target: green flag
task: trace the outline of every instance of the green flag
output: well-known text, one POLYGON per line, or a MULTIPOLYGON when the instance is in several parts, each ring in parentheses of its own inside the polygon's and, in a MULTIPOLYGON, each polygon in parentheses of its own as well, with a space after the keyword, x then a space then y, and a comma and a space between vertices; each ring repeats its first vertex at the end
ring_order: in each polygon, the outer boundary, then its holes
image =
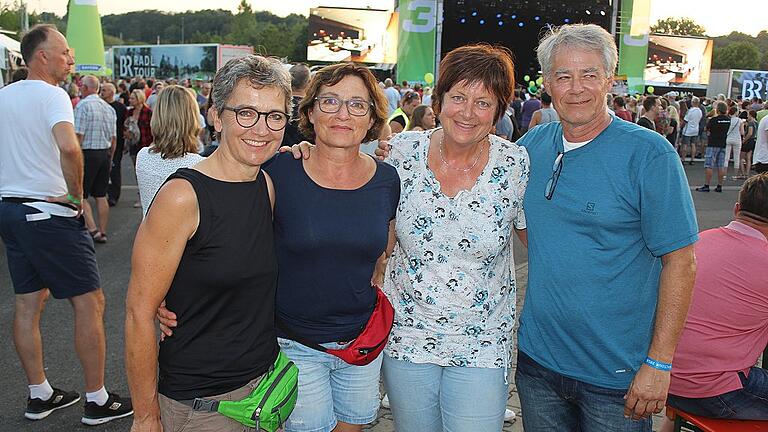
POLYGON ((436 0, 399 0, 399 30, 397 64, 397 81, 422 82, 432 81, 429 77, 434 76, 436 50, 435 45, 436 39, 437 5, 436 0))
POLYGON ((619 75, 627 76, 628 90, 630 94, 643 93, 644 87, 644 72, 647 61, 648 40, 649 34, 650 0, 622 0, 619 54, 619 75))
POLYGON ((69 4, 67 30, 67 40, 69 45, 74 51, 76 73, 94 75, 106 75, 106 69, 104 55, 104 47, 101 23, 96 0, 70 0, 69 4))

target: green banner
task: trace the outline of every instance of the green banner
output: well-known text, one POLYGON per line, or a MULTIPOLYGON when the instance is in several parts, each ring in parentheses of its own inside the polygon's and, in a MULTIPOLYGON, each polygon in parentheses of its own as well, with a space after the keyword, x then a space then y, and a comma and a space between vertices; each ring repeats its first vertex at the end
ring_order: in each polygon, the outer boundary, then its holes
POLYGON ((434 78, 436 49, 437 0, 400 0, 399 5, 399 28, 397 66, 397 82, 403 81, 424 83, 431 85, 434 78))
POLYGON ((627 77, 628 90, 630 94, 643 93, 644 89, 644 72, 647 62, 650 8, 650 0, 623 0, 620 19, 621 24, 619 50, 619 74, 627 77))
POLYGON ((75 73, 87 75, 109 75, 105 65, 102 29, 96 0, 70 0, 68 13, 67 36, 68 45, 74 50, 75 62, 75 73))

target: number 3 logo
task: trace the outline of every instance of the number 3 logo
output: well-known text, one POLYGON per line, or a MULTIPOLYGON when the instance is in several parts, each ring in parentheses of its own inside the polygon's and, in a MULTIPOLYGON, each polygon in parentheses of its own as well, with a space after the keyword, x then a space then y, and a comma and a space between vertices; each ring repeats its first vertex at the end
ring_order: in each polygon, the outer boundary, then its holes
POLYGON ((436 26, 436 17, 435 11, 436 5, 434 0, 413 0, 408 3, 408 11, 418 11, 415 20, 407 19, 403 21, 403 30, 416 33, 425 33, 433 31, 436 26))

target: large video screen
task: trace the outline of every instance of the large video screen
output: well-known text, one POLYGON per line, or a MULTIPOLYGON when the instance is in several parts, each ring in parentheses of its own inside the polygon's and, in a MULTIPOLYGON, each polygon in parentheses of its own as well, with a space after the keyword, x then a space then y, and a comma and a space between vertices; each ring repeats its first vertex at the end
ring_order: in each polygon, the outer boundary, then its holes
POLYGON ((651 34, 649 37, 647 62, 644 74, 644 80, 646 85, 669 87, 694 88, 704 88, 708 85, 712 58, 713 40, 708 38, 651 34))
POLYGON ((384 10, 318 7, 310 9, 308 46, 307 47, 307 61, 337 62, 350 61, 365 63, 375 63, 392 64, 397 62, 397 45, 398 17, 395 12, 384 10))

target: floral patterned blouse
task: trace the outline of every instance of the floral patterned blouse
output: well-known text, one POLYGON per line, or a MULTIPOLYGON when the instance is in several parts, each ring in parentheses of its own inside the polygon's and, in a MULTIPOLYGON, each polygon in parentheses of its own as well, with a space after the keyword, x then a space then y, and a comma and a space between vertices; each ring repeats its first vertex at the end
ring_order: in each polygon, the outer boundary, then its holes
POLYGON ((490 153, 488 163, 471 190, 462 190, 454 197, 448 197, 441 192, 439 183, 427 163, 430 136, 434 130, 398 133, 390 142, 392 147, 388 162, 398 169, 402 185, 396 221, 397 244, 389 263, 383 289, 395 307, 395 322, 386 351, 390 357, 417 363, 430 363, 446 366, 505 368, 509 367, 513 342, 512 333, 516 315, 515 305, 516 287, 512 246, 513 228, 523 229, 526 225, 523 209, 523 199, 529 172, 528 155, 525 149, 496 136, 490 135, 490 153))

